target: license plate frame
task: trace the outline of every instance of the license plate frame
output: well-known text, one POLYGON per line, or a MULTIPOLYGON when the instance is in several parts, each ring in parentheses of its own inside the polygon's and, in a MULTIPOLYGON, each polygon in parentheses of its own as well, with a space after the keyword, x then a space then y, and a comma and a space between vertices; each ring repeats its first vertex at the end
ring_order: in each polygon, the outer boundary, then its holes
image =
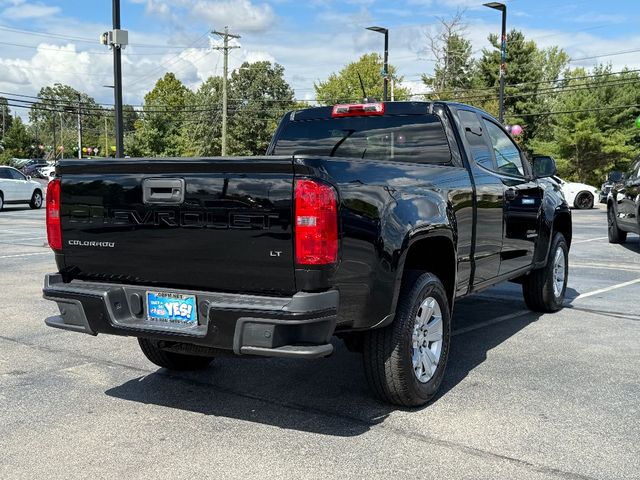
POLYGON ((145 295, 146 313, 146 318, 148 322, 161 325, 172 325, 190 327, 198 327, 197 299, 196 295, 164 291, 146 291, 145 295))

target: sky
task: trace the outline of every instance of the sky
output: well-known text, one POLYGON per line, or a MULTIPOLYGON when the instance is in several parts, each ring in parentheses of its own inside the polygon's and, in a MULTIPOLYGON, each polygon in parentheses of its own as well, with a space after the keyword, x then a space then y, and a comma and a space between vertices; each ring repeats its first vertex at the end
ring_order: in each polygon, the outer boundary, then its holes
MULTIPOLYGON (((449 18, 460 9, 464 10, 465 34, 472 42, 475 56, 489 46, 487 36, 500 30, 500 13, 482 6, 483 0, 179 0, 121 0, 122 28, 129 31, 129 46, 123 51, 123 93, 126 104, 141 105, 145 95, 165 72, 172 71, 189 87, 195 89, 209 76, 223 74, 221 53, 211 48, 219 43, 219 38, 210 35, 211 30, 222 30, 227 24, 231 32, 241 36, 229 58, 229 67, 234 70, 245 61, 267 60, 281 64, 297 99, 314 99, 314 84, 366 53, 383 51, 383 35, 365 29, 377 24, 390 30, 390 60, 413 93, 426 92, 420 79, 422 73, 432 74, 434 65, 427 48, 426 33, 435 31, 440 18, 449 18)), ((0 96, 8 94, 36 95, 40 88, 57 83, 68 84, 106 104, 113 103, 113 90, 104 86, 113 84, 113 65, 110 50, 98 42, 99 34, 111 29, 111 0, 0 0, 0 96)), ((592 67, 598 63, 611 63, 615 70, 640 67, 640 0, 596 1, 508 0, 508 27, 521 30, 542 47, 559 45, 572 57, 572 66, 592 67)), ((11 108, 23 117, 27 110, 11 108)))

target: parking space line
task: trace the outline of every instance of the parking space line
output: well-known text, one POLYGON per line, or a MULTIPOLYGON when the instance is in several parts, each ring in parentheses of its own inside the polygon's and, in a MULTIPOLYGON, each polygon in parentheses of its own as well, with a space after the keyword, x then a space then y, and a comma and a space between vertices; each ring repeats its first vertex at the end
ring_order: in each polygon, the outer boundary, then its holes
POLYGON ((576 300, 589 297, 621 288, 640 283, 640 278, 625 282, 608 287, 583 294, 577 295, 576 300))
POLYGON ((571 268, 584 268, 595 269, 614 270, 623 271, 636 272, 640 271, 640 265, 634 266, 630 265, 610 264, 586 263, 580 263, 570 262, 569 267, 571 268))
POLYGON ((607 237, 596 237, 598 238, 594 238, 583 240, 574 241, 573 240, 572 245, 590 242, 603 240, 607 240, 609 238, 607 237))
POLYGON ((523 316, 529 313, 532 313, 531 310, 520 310, 515 312, 482 322, 477 323, 471 326, 459 329, 452 332, 452 336, 455 336, 463 334, 489 326, 523 316))
MULTIPOLYGON (((11 258, 25 257, 27 256, 44 255, 52 253, 49 251, 45 251, 47 252, 36 252, 20 254, 6 255, 0 256, 0 259, 11 258)), ((38 248, 36 247, 34 246, 34 248, 38 248)))

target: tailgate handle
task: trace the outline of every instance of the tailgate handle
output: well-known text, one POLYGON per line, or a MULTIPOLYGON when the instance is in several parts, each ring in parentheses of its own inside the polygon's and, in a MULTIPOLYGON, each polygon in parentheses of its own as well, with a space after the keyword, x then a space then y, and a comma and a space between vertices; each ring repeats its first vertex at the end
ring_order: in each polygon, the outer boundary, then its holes
POLYGON ((184 179, 147 178, 143 180, 143 202, 146 204, 181 204, 184 202, 185 188, 185 183, 184 179))

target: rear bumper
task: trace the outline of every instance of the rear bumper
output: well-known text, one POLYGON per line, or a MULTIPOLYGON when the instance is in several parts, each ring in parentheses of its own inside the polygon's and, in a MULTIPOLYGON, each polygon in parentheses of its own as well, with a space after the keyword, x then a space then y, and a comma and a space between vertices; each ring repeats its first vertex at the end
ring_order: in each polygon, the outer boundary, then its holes
POLYGON ((197 345, 213 348, 231 350, 237 354, 260 355, 282 357, 315 358, 328 355, 334 351, 330 341, 335 329, 339 298, 338 292, 334 290, 318 293, 298 293, 290 297, 269 297, 249 295, 176 290, 172 292, 196 295, 198 312, 198 325, 191 327, 147 321, 145 295, 147 290, 159 291, 168 290, 163 288, 76 281, 64 284, 59 274, 47 274, 43 291, 44 298, 58 303, 60 314, 45 319, 47 326, 94 335, 99 333, 150 338, 172 342, 197 345))

